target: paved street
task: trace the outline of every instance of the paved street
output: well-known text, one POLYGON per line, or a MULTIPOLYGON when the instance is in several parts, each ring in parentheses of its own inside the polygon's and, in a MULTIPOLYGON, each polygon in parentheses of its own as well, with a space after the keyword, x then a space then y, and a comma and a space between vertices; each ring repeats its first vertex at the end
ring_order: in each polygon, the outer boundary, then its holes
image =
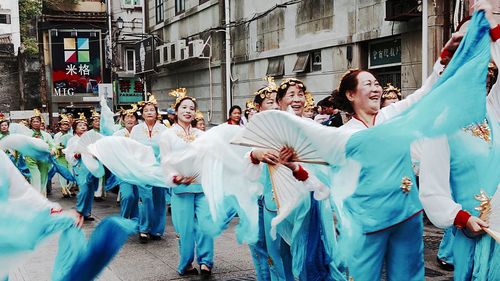
MULTIPOLYGON (((160 241, 153 241, 146 245, 140 244, 135 236, 130 239, 111 263, 100 276, 99 280, 113 281, 158 280, 200 280, 200 277, 182 278, 177 274, 176 267, 178 258, 177 249, 177 242, 171 222, 170 215, 168 215, 168 223, 164 239, 160 241)), ((235 221, 228 230, 216 239, 215 264, 211 280, 256 280, 254 274, 253 267, 248 247, 237 243, 234 232, 235 221)), ((57 239, 53 238, 40 247, 36 251, 24 266, 12 273, 9 280, 16 281, 37 281, 50 280, 51 272, 57 245, 57 239)), ((426 270, 426 280, 452 280, 452 273, 440 270, 435 263, 435 256, 442 232, 433 227, 426 226, 425 236, 426 270)), ((100 219, 119 212, 119 207, 116 202, 116 195, 108 192, 108 196, 104 202, 94 202, 93 213, 97 220, 85 223, 84 228, 86 232, 90 233, 100 219)), ((54 188, 51 199, 58 202, 67 210, 75 206, 76 198, 62 199, 59 190, 54 188)))

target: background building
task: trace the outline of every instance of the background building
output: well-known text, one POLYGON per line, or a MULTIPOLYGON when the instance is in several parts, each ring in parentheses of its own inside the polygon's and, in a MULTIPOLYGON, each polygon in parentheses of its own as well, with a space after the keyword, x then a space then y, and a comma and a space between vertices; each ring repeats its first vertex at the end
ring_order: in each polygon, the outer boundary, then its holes
POLYGON ((56 6, 44 5, 38 25, 39 42, 42 42, 40 50, 43 64, 41 68, 45 75, 41 83, 44 90, 41 97, 42 101, 47 100, 53 124, 57 122, 59 112, 88 112, 98 106, 99 101, 98 90, 98 83, 111 83, 111 64, 106 63, 106 49, 108 30, 107 6, 99 0, 81 0, 76 4, 70 4, 63 2, 56 6))
POLYGON ((6 53, 12 53, 16 55, 21 44, 20 34, 19 15, 19 5, 18 0, 4 0, 0 2, 0 52, 5 54, 6 53))
MULTIPOLYGON (((422 80, 422 5, 417 1, 389 0, 306 0, 279 1, 259 0, 249 1, 233 0, 229 1, 203 0, 147 0, 146 16, 148 32, 155 34, 163 41, 157 51, 157 73, 150 76, 151 91, 156 94, 162 107, 168 107, 172 100, 167 93, 172 89, 186 86, 189 94, 197 98, 201 111, 208 112, 210 121, 214 123, 221 123, 226 119, 225 28, 230 27, 231 103, 243 106, 256 90, 264 85, 263 78, 267 75, 274 76, 278 80, 290 77, 299 77, 318 100, 329 94, 338 84, 345 71, 350 68, 367 68, 377 73, 382 83, 390 82, 401 88, 405 96, 421 86, 422 80), (229 4, 229 25, 225 25, 225 2, 229 4)), ((455 1, 428 1, 427 29, 428 33, 428 67, 432 70, 432 65, 450 34, 455 1)))

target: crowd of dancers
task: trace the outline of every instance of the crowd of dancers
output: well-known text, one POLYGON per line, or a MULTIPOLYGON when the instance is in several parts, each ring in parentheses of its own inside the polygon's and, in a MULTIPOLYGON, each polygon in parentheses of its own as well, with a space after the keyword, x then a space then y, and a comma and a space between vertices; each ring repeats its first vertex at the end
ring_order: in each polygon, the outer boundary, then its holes
MULTIPOLYGON (((132 233, 137 233, 142 244, 161 239, 165 229, 167 206, 171 207, 173 225, 179 240, 179 258, 177 270, 180 275, 210 275, 214 266, 214 239, 226 229, 230 221, 238 217, 237 236, 239 241, 249 245, 258 280, 381 280, 384 267, 388 280, 424 280, 423 212, 438 227, 446 229, 441 248, 447 263, 454 264, 454 280, 500 280, 500 220, 500 195, 496 193, 500 182, 500 121, 500 89, 490 68, 490 60, 500 63, 500 27, 493 18, 490 5, 481 0, 476 6, 477 12, 444 46, 431 74, 416 92, 403 99, 393 87, 384 92, 376 78, 370 71, 358 69, 346 72, 329 102, 353 118, 338 128, 325 127, 307 117, 307 87, 301 80, 294 78, 285 79, 278 85, 271 79, 254 94, 253 105, 244 112, 249 121, 243 126, 234 120, 207 130, 195 98, 189 96, 186 89, 177 89, 171 93, 176 99, 168 126, 159 121, 158 105, 153 95, 128 109, 119 111, 120 124, 115 124, 114 114, 103 101, 100 115, 94 111, 89 120, 82 114, 73 118, 64 115, 59 122, 60 132, 53 138, 41 129, 43 118, 37 113, 29 121, 28 128, 0 119, 1 174, 0 206, 2 210, 24 210, 4 214, 2 219, 22 229, 39 228, 25 242, 34 245, 53 232, 64 231, 63 240, 74 241, 68 230, 77 231, 84 221, 94 220, 91 214, 95 192, 118 186, 122 216, 99 229, 91 238, 100 241, 107 258, 96 266, 89 257, 97 254, 98 249, 75 250, 73 262, 64 261, 69 275, 54 274, 54 280, 83 280, 94 278, 132 233), (45 198, 47 181, 55 173, 59 173, 63 196, 73 196, 73 185, 78 186, 76 212, 65 211, 45 198), (82 266, 92 267, 94 273, 84 276, 73 270, 82 266)), ((16 239, 23 235, 14 228, 0 232, 0 261, 8 260, 26 250, 16 239)), ((14 263, 0 263, 0 275, 8 275, 14 263)), ((339 118, 325 118, 321 123, 328 125, 339 118)))

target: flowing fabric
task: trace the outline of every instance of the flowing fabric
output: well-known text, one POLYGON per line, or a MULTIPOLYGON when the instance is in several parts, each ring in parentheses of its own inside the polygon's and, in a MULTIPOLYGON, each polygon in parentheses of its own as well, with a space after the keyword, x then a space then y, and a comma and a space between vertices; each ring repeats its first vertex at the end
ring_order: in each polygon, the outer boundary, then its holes
POLYGON ((102 97, 100 101, 101 110, 100 121, 100 133, 104 135, 105 136, 110 136, 112 135, 122 127, 120 126, 115 124, 114 121, 114 114, 111 110, 108 105, 105 97, 102 97))
POLYGON ((168 187, 164 175, 151 147, 142 144, 130 138, 112 136, 103 138, 88 146, 88 151, 121 180, 130 184, 140 186, 147 186, 168 187))
POLYGON ((48 162, 50 155, 50 150, 49 146, 46 142, 41 139, 28 136, 21 134, 16 134, 14 133, 7 136, 0 140, 0 149, 3 150, 12 149, 10 150, 15 150, 26 156, 33 158, 40 161, 48 162))
POLYGON ((56 157, 51 156, 49 159, 53 166, 52 167, 49 171, 49 182, 50 182, 53 176, 57 173, 59 173, 62 177, 68 181, 72 182, 76 182, 76 180, 73 175, 71 171, 65 166, 58 162, 55 158, 56 157))

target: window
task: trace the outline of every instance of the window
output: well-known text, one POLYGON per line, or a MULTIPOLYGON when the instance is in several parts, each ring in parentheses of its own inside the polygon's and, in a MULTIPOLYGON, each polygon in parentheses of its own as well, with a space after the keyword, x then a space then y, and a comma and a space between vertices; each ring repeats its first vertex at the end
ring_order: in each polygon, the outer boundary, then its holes
POLYGON ((280 58, 269 59, 268 67, 266 73, 267 76, 276 77, 285 75, 284 74, 284 58, 282 57, 278 57, 280 58))
POLYGON ((164 18, 163 0, 155 0, 155 8, 156 22, 157 24, 163 22, 164 18))
POLYGON ((127 49, 126 52, 126 70, 129 71, 135 71, 135 58, 134 60, 135 54, 135 50, 133 49, 127 49))
POLYGON ((141 0, 122 0, 123 6, 125 8, 132 8, 137 6, 141 6, 141 0))
POLYGON ((308 66, 310 54, 308 53, 297 54, 297 59, 293 69, 293 72, 306 72, 307 66, 308 66))
POLYGON ((10 24, 11 22, 11 18, 10 14, 0 14, 0 24, 10 24))
POLYGON ((175 14, 177 15, 184 12, 185 10, 185 0, 175 0, 175 14))
POLYGON ((315 51, 313 52, 312 53, 311 66, 311 70, 312 72, 317 71, 321 71, 322 66, 321 51, 315 51))
POLYGON ((297 55, 297 59, 293 69, 293 72, 298 73, 305 73, 317 71, 321 71, 321 51, 320 50, 307 53, 300 53, 297 55))

